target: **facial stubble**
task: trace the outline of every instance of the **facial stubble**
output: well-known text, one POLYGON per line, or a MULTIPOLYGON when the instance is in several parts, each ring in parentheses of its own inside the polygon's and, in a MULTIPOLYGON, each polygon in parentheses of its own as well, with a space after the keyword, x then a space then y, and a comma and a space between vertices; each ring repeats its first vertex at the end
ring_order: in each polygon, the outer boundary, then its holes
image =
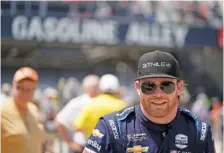
MULTIPOLYGON (((149 115, 154 117, 156 118, 160 118, 164 117, 170 113, 178 104, 179 102, 178 98, 175 98, 169 101, 165 100, 163 100, 167 102, 163 105, 165 105, 163 109, 155 108, 154 104, 152 104, 152 102, 153 100, 150 100, 146 98, 141 98, 141 102, 144 109, 149 115)), ((156 102, 156 100, 163 101, 162 99, 155 99, 154 101, 156 102)))

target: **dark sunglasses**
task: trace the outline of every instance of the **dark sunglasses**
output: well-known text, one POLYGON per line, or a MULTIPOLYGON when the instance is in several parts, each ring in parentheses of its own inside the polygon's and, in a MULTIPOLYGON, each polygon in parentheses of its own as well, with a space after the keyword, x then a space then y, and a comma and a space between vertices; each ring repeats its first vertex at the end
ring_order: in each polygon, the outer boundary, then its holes
POLYGON ((170 94, 174 92, 175 90, 175 85, 176 87, 175 83, 174 83, 170 81, 166 81, 162 82, 158 85, 152 82, 146 82, 142 83, 141 88, 142 93, 146 94, 147 95, 153 94, 156 90, 159 85, 160 89, 160 90, 167 94, 170 94))

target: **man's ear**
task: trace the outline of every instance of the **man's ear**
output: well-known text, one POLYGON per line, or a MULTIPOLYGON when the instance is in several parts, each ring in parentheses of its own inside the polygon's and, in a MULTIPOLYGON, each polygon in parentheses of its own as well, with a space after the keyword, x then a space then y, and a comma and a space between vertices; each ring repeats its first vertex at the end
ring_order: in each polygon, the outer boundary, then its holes
POLYGON ((138 94, 139 96, 140 94, 140 83, 137 79, 137 81, 135 81, 135 87, 138 94))
POLYGON ((185 81, 181 80, 177 82, 177 94, 180 95, 183 89, 184 85, 184 82, 185 81))

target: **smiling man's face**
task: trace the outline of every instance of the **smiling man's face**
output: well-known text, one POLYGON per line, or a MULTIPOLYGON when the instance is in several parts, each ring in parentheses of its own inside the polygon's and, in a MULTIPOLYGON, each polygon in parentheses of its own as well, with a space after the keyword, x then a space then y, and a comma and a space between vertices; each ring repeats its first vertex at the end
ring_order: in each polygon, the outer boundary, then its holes
POLYGON ((183 82, 179 82, 175 79, 165 78, 145 78, 147 79, 143 79, 139 80, 139 89, 137 89, 140 97, 140 102, 145 111, 150 115, 156 118, 160 118, 165 116, 167 115, 174 109, 179 105, 179 101, 178 96, 182 89, 182 85, 179 85, 183 82))

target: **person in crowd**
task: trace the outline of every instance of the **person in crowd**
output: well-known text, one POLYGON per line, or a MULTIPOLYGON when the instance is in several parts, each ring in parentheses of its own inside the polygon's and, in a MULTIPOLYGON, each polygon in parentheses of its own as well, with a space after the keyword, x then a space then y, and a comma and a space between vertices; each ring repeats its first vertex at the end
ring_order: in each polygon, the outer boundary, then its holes
POLYGON ((9 83, 3 83, 1 87, 1 96, 0 94, 1 98, 0 104, 1 106, 8 102, 11 95, 11 87, 9 83))
POLYGON ((118 78, 114 75, 110 74, 106 74, 101 77, 100 81, 99 86, 101 93, 99 96, 92 99, 90 104, 87 105, 81 112, 74 121, 74 125, 77 130, 84 133, 87 139, 91 134, 91 133, 95 131, 94 128, 96 125, 100 117, 105 115, 122 109, 126 107, 126 102, 118 98, 117 97, 119 91, 120 93, 120 84, 118 78))
POLYGON ((23 67, 18 69, 15 74, 13 78, 12 87, 12 98, 2 107, 1 114, 1 151, 5 153, 42 153, 42 146, 44 139, 44 129, 42 123, 41 125, 40 113, 37 108, 34 104, 30 102, 32 100, 34 92, 37 86, 38 82, 38 76, 37 72, 33 68, 27 67, 23 67))
POLYGON ((193 113, 198 117, 203 120, 207 120, 208 119, 209 109, 207 102, 208 102, 208 98, 206 94, 204 93, 200 93, 199 95, 198 93, 197 99, 193 104, 191 109, 192 113, 193 113))
POLYGON ((73 121, 84 107, 91 102, 91 98, 98 96, 99 92, 99 80, 100 78, 96 75, 94 75, 90 74, 92 75, 87 75, 83 80, 82 86, 84 91, 84 94, 74 98, 68 102, 66 106, 57 114, 55 121, 57 128, 59 134, 62 139, 63 140, 67 143, 72 150, 76 152, 81 152, 86 142, 85 137, 79 132, 74 132, 77 130, 74 130, 73 121), (69 133, 74 133, 74 138, 71 138, 69 133))

